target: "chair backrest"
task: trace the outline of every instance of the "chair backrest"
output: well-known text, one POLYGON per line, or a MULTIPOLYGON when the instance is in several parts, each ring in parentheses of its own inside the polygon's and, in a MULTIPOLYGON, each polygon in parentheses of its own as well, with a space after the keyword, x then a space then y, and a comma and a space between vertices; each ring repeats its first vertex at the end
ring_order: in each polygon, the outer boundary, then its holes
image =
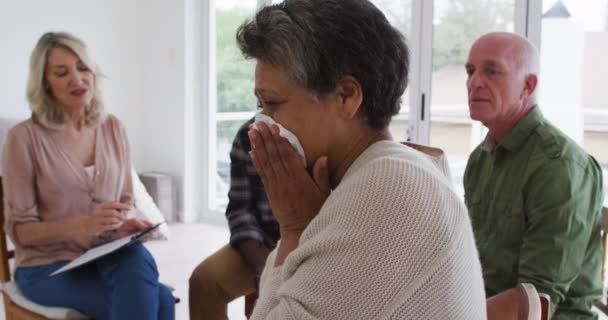
POLYGON ((509 289, 487 299, 486 304, 488 315, 488 320, 547 320, 549 316, 550 298, 547 294, 538 293, 534 285, 527 283, 521 283, 515 288, 509 289))
POLYGON ((256 292, 248 294, 245 297, 245 316, 248 320, 251 316, 257 300, 257 290, 256 292))
MULTIPOLYGON (((5 283, 11 281, 10 263, 9 263, 10 259, 14 258, 14 250, 8 250, 7 236, 4 230, 4 199, 2 181, 2 177, 0 174, 0 283, 5 283)), ((9 295, 6 291, 1 293, 4 304, 4 311, 7 319, 10 320, 20 319, 18 320, 46 320, 47 318, 39 314, 33 312, 14 303, 9 296, 9 295)))
POLYGON ((0 175, 0 283, 9 282, 11 279, 11 275, 9 267, 9 260, 14 257, 14 250, 8 250, 6 234, 4 230, 4 198, 2 186, 2 178, 0 175))
POLYGON ((541 304, 541 320, 549 320, 550 304, 550 300, 551 300, 549 295, 544 293, 539 293, 539 296, 541 304))
MULTIPOLYGON (((608 229, 608 208, 606 207, 602 207, 601 212, 601 217, 602 239, 602 262, 605 262, 606 256, 607 237, 608 229)), ((601 272, 601 277, 602 283, 604 283, 605 275, 605 263, 602 263, 601 272)))
POLYGON ((527 283, 523 283, 518 286, 519 298, 519 309, 518 320, 542 320, 542 306, 540 298, 538 293, 536 289, 532 284, 527 283))

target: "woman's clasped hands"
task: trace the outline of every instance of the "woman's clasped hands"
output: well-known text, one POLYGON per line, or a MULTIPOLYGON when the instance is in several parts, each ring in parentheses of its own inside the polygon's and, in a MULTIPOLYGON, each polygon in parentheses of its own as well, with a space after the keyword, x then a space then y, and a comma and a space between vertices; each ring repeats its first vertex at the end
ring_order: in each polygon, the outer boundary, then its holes
POLYGON ((259 123, 256 129, 250 129, 249 136, 252 147, 250 154, 253 163, 264 185, 274 215, 280 226, 282 238, 288 233, 301 233, 318 213, 330 193, 330 187, 326 156, 319 157, 312 168, 312 177, 306 170, 300 158, 287 140, 279 135, 279 128, 275 125, 268 126, 264 123, 259 123))

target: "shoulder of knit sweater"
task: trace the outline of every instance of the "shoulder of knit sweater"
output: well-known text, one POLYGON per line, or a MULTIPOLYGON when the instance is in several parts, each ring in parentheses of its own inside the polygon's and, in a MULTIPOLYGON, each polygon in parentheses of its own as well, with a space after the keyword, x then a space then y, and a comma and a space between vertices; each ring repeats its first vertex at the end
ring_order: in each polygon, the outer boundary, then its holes
POLYGON ((426 154, 409 146, 393 141, 387 140, 377 142, 368 147, 353 163, 344 176, 343 180, 347 179, 356 172, 363 167, 371 164, 371 162, 378 161, 384 159, 393 159, 397 161, 404 161, 428 171, 433 172, 442 176, 450 181, 449 173, 449 169, 443 168, 448 163, 443 155, 437 156, 426 154))
POLYGON ((404 232, 409 231, 420 233, 420 240, 429 237, 439 237, 445 240, 458 237, 464 229, 464 223, 469 221, 464 205, 440 171, 429 160, 413 151, 402 151, 371 157, 364 163, 360 163, 358 168, 334 190, 318 216, 321 229, 324 224, 341 224, 345 227, 360 231, 368 228, 368 232, 377 233, 396 226, 394 240, 405 237, 404 232))

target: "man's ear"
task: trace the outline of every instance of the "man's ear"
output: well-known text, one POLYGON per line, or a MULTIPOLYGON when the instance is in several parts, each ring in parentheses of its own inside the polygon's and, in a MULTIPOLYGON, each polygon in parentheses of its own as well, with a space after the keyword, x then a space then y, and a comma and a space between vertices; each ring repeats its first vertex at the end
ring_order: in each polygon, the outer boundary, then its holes
POLYGON ((529 74, 525 77, 524 88, 524 92, 523 92, 526 96, 527 97, 531 97, 537 88, 538 80, 538 79, 537 75, 533 74, 529 74))
POLYGON ((363 94, 361 85, 358 80, 354 76, 346 75, 339 80, 336 88, 335 92, 339 101, 339 115, 346 119, 352 119, 358 111, 362 103, 363 99, 363 94))

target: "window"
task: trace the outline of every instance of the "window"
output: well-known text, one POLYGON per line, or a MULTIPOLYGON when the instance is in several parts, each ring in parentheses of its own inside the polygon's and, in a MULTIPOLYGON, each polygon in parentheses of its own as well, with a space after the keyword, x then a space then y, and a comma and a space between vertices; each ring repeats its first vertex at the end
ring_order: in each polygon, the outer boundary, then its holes
MULTIPOLYGON (((217 172, 216 180, 214 185, 216 192, 216 211, 224 211, 228 201, 227 194, 230 182, 230 159, 229 154, 234 137, 242 124, 252 117, 256 109, 256 99, 253 94, 254 88, 254 61, 243 58, 235 42, 236 29, 248 18, 252 17, 258 5, 270 4, 269 0, 217 1, 215 3, 216 28, 217 112, 216 116, 217 124, 216 130, 217 142, 216 146, 217 172)), ((410 31, 411 0, 375 0, 374 3, 381 8, 389 20, 407 37, 410 31)), ((390 128, 396 140, 403 140, 407 139, 408 115, 408 96, 406 91, 403 100, 401 112, 394 120, 390 128)), ((282 2, 277 0, 273 0, 272 4, 282 2)))
POLYGON ((227 203, 227 194, 230 181, 230 159, 229 155, 233 139, 241 125, 254 115, 256 107, 256 99, 254 95, 254 61, 245 59, 242 55, 236 43, 235 36, 237 28, 247 19, 253 16, 258 5, 257 0, 219 0, 215 2, 216 26, 216 58, 217 112, 216 116, 217 122, 216 130, 217 142, 216 146, 217 174, 215 186, 217 210, 223 211, 227 203))
MULTIPOLYGON (((393 120, 389 128, 395 140, 402 141, 409 140, 438 147, 446 152, 452 171, 454 187, 463 195, 462 179, 469 154, 484 138, 485 130, 480 123, 471 120, 468 114, 465 63, 472 42, 482 34, 492 31, 514 31, 527 34, 541 49, 541 75, 539 99, 544 115, 577 141, 598 160, 604 170, 605 188, 608 193, 608 90, 602 90, 603 79, 608 72, 602 58, 608 56, 608 0, 544 0, 540 2, 523 0, 371 0, 404 35, 411 50, 411 68, 409 85, 403 97, 401 111, 393 120)), ((254 62, 243 58, 235 42, 236 28, 246 19, 253 16, 256 7, 281 2, 277 0, 215 0, 216 26, 216 59, 217 81, 216 145, 217 175, 215 181, 210 181, 210 187, 215 189, 217 207, 212 209, 223 211, 227 202, 230 162, 229 153, 233 139, 239 127, 255 113, 256 103, 253 93, 254 62)))
MULTIPOLYGON (((405 36, 408 41, 408 45, 411 45, 411 32, 412 0, 371 0, 384 14, 389 22, 394 26, 405 36)), ((409 107, 409 84, 402 98, 402 103, 400 113, 394 117, 389 127, 389 129, 394 139, 398 141, 406 141, 408 138, 408 129, 410 126, 409 116, 410 118, 409 107)))
POLYGON ((463 195, 464 193, 462 180, 469 154, 482 140, 484 136, 481 124, 470 119, 469 115, 466 82, 466 73, 464 68, 470 48, 474 40, 485 33, 493 31, 513 31, 515 0, 434 0, 433 35, 431 109, 430 145, 440 148, 445 151, 450 164, 454 187, 463 195))
POLYGON ((608 0, 589 0, 585 1, 569 0, 543 0, 542 30, 540 47, 541 61, 539 104, 545 116, 584 148, 589 153, 594 156, 603 168, 605 197, 604 205, 608 205, 608 93, 605 84, 605 78, 608 73, 608 66, 603 62, 608 55, 608 0))

